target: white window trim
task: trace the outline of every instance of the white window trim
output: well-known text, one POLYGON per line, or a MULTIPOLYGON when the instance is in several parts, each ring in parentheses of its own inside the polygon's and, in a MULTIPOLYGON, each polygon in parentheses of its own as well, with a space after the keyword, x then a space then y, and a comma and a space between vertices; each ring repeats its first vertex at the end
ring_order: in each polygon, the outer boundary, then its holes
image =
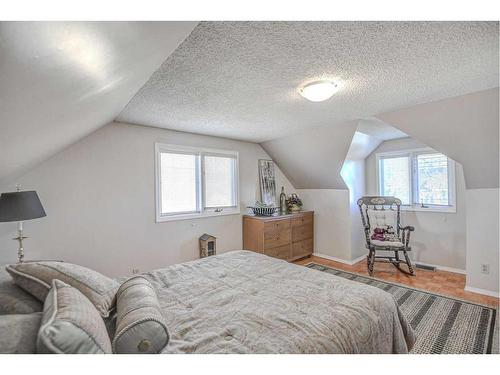
POLYGON ((156 142, 155 145, 155 212, 156 222, 161 222, 182 220, 240 214, 239 189, 239 153, 235 151, 197 147, 184 146, 160 143, 156 142), (160 156, 162 152, 197 153, 200 158, 198 162, 202 164, 198 167, 197 185, 197 204, 200 210, 199 212, 161 214, 161 201, 160 156), (206 155, 211 156, 228 156, 236 159, 234 174, 234 179, 236 183, 234 194, 235 196, 236 206, 226 207, 215 207, 205 208, 204 186, 205 182, 202 176, 204 172, 204 166, 201 161, 201 157, 206 155))
MULTIPOLYGON (((410 202, 414 202, 413 195, 417 188, 415 185, 416 181, 413 177, 416 173, 415 154, 426 153, 440 153, 432 148, 414 148, 395 151, 381 152, 376 154, 376 176, 377 194, 381 195, 380 166, 380 160, 386 157, 409 156, 410 158, 410 169, 409 173, 410 177, 410 202)), ((419 204, 401 205, 402 210, 406 211, 427 212, 456 213, 456 182, 455 178, 456 170, 455 163, 452 159, 448 158, 448 186, 449 200, 453 203, 450 205, 427 205, 423 207, 419 204)))

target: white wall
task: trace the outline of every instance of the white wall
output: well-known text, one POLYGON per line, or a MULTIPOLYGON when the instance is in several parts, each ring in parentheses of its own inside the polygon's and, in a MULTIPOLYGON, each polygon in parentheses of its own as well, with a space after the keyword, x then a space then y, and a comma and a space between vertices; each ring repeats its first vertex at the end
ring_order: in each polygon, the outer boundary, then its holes
MULTIPOLYGON (((218 239, 218 252, 242 248, 242 230, 241 215, 235 215, 170 222, 155 223, 154 178, 154 142, 161 142, 191 146, 201 146, 239 151, 240 161, 240 199, 243 211, 245 207, 261 197, 258 181, 258 159, 270 157, 258 144, 125 124, 111 123, 39 165, 19 179, 1 187, 0 191, 14 191, 16 182, 20 182, 25 190, 37 190, 47 212, 47 217, 24 223, 26 234, 30 237, 25 242, 26 259, 59 259, 88 266, 111 276, 130 274, 134 267, 144 271, 198 258, 198 237, 205 232, 215 235, 218 239)), ((16 243, 11 240, 16 230, 16 223, 0 223, 0 263, 16 261, 16 243)), ((294 190, 281 172, 277 169, 277 189, 284 185, 288 194, 294 190)))
POLYGON ((360 213, 359 208, 357 204, 357 200, 366 194, 365 171, 365 164, 364 160, 346 160, 341 172, 342 177, 349 189, 349 207, 351 226, 350 224, 351 240, 351 247, 349 260, 353 260, 367 253, 365 236, 360 213))
POLYGON ((351 238, 350 233, 351 229, 351 225, 349 209, 349 190, 323 189, 301 189, 296 191, 304 202, 304 210, 315 210, 315 227, 314 250, 315 253, 348 261, 351 259, 351 238))
MULTIPOLYGON (((402 219, 405 225, 413 225, 416 231, 412 233, 411 242, 412 250, 411 257, 415 261, 464 271, 466 262, 466 217, 465 184, 462 166, 456 162, 456 213, 406 211, 402 212, 402 219)), ((376 153, 424 147, 427 146, 411 138, 404 138, 384 142, 371 153, 365 160, 366 172, 366 188, 367 195, 377 195, 376 158, 376 153)))
POLYGON ((467 212, 467 267, 466 290, 474 291, 498 296, 499 286, 499 189, 470 189, 466 190, 467 212), (481 271, 481 264, 489 265, 489 274, 483 274, 481 271))
MULTIPOLYGON (((340 174, 349 190, 349 206, 351 226, 350 225, 351 244, 350 255, 347 261, 353 261, 367 253, 365 236, 358 205, 357 200, 366 194, 365 167, 365 158, 375 149, 381 144, 381 140, 373 136, 360 132, 359 128, 367 130, 373 130, 374 126, 372 121, 363 120, 359 122, 358 128, 353 137, 347 155, 340 174)), ((375 124, 378 131, 381 130, 379 124, 375 124)))

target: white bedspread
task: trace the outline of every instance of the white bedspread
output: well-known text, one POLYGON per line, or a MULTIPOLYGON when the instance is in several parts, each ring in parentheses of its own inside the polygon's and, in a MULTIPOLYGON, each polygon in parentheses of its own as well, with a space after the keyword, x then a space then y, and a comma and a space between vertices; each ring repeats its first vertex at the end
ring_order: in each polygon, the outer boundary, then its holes
POLYGON ((172 340, 163 352, 168 353, 407 353, 415 341, 414 334, 391 295, 377 288, 362 284, 248 251, 234 251, 229 253, 177 265, 143 274, 155 285, 172 340))

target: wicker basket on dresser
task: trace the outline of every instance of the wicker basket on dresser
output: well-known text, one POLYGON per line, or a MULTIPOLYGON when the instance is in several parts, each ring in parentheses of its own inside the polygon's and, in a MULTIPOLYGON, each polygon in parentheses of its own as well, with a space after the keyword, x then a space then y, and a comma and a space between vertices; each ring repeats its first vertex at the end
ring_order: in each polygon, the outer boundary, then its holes
POLYGON ((243 215, 243 249, 262 253, 274 257, 289 261, 297 260, 304 257, 309 256, 313 253, 314 223, 314 211, 305 211, 303 212, 284 215, 267 217, 248 215, 243 215))

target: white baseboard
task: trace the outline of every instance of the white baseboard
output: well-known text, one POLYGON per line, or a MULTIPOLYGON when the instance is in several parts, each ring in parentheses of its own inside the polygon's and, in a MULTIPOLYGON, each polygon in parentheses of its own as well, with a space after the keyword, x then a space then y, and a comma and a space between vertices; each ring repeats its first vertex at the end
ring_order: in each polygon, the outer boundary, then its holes
MULTIPOLYGON (((313 255, 319 257, 338 262, 349 265, 353 265, 365 259, 367 255, 363 255, 353 260, 347 260, 340 258, 335 257, 324 254, 314 252, 313 255)), ((420 262, 412 261, 415 263, 421 264, 427 266, 436 267, 436 269, 449 272, 461 274, 466 274, 465 270, 449 267, 420 262)))
POLYGON ((449 267, 439 265, 431 264, 413 260, 413 263, 422 265, 426 266, 435 267, 436 269, 448 272, 456 273, 461 274, 466 274, 466 270, 449 267))
POLYGON ((499 292, 491 291, 478 288, 470 287, 466 285, 464 289, 466 291, 481 294, 494 297, 499 298, 500 296, 499 292))
POLYGON ((354 264, 355 264, 361 261, 366 260, 367 255, 366 254, 364 255, 359 256, 361 257, 355 258, 355 259, 351 261, 353 265, 354 264))
POLYGON ((347 260, 340 258, 335 257, 324 254, 314 252, 312 255, 315 256, 326 259, 330 260, 349 265, 353 265, 366 258, 366 255, 363 255, 353 260, 347 260))

